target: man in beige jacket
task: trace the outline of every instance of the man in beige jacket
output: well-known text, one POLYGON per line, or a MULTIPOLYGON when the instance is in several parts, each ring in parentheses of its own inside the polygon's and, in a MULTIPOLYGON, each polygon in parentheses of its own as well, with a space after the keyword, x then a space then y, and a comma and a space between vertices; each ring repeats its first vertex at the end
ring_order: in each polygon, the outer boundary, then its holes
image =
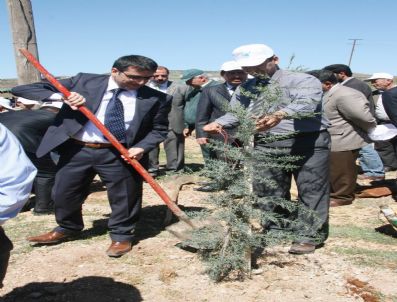
POLYGON ((331 136, 330 176, 331 190, 331 197, 330 206, 332 207, 353 204, 357 175, 356 160, 358 156, 359 149, 365 146, 370 142, 367 136, 367 132, 376 126, 376 121, 373 115, 370 111, 369 102, 365 96, 357 90, 338 84, 338 80, 332 72, 327 70, 321 70, 312 74, 318 77, 322 85, 324 93, 323 98, 323 105, 324 112, 330 123, 328 130, 331 136))

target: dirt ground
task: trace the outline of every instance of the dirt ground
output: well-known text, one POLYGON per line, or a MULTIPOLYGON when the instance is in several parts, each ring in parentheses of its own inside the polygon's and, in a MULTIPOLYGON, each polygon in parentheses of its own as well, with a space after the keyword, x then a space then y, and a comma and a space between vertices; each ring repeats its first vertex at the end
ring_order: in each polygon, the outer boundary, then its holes
MULTIPOLYGON (((397 233, 386 223, 378 219, 379 205, 386 204, 397 210, 397 204, 391 196, 379 198, 356 199, 353 205, 330 209, 331 236, 324 246, 311 255, 295 256, 288 254, 289 245, 275 247, 265 251, 259 261, 260 268, 248 280, 213 283, 205 273, 205 267, 196 254, 177 247, 178 239, 165 230, 162 224, 166 210, 161 200, 146 183, 144 190, 144 206, 141 220, 137 232, 138 239, 131 252, 120 258, 108 258, 105 253, 109 243, 106 227, 109 210, 105 189, 97 181, 84 207, 85 228, 80 237, 72 241, 50 246, 31 246, 24 238, 49 230, 56 225, 53 215, 34 216, 29 212, 25 212, 6 223, 5 228, 15 246, 12 254, 4 288, 0 290, 0 301, 28 302, 33 301, 75 301, 94 302, 117 301, 121 302, 140 301, 214 301, 218 302, 273 301, 397 301, 397 233)), ((209 194, 192 190, 196 185, 183 186, 179 199, 185 210, 190 211, 206 206, 203 201, 209 194)), ((188 140, 188 162, 197 162, 198 149, 193 140, 188 140)), ((387 174, 388 179, 396 179, 396 172, 387 174)), ((165 176, 159 181, 166 181, 165 176)))

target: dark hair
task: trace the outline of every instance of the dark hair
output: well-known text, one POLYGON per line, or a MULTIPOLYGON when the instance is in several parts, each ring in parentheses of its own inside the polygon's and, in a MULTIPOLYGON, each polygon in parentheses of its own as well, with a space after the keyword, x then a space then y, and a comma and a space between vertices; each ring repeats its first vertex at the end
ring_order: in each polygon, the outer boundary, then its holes
POLYGON ((117 59, 114 63, 112 67, 117 69, 121 72, 127 70, 129 66, 135 67, 142 70, 147 70, 155 72, 158 66, 156 62, 153 60, 147 57, 138 55, 130 55, 128 56, 124 56, 117 59))
POLYGON ((319 78, 319 74, 320 70, 309 70, 311 71, 306 71, 306 73, 315 77, 318 79, 319 78))
POLYGON ((338 82, 338 80, 333 72, 329 70, 321 69, 323 70, 316 70, 308 71, 307 73, 317 78, 322 83, 327 82, 327 81, 332 83, 333 84, 339 83, 338 82))
POLYGON ((171 73, 170 72, 168 68, 164 66, 157 66, 157 69, 161 69, 166 70, 167 74, 171 73))
POLYGON ((350 77, 352 76, 352 72, 349 66, 342 64, 332 64, 334 65, 329 65, 323 68, 324 70, 328 70, 333 72, 336 73, 344 72, 348 77, 350 77))

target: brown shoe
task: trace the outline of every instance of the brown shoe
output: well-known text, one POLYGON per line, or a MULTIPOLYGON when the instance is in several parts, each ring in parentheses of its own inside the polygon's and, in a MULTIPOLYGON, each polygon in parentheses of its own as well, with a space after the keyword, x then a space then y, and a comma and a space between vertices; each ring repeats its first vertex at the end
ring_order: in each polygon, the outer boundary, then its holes
POLYGON ((132 250, 132 245, 131 241, 112 241, 111 244, 107 250, 106 253, 109 257, 119 257, 127 253, 132 250))
POLYGON ((50 244, 59 243, 66 240, 70 238, 70 236, 60 232, 54 231, 52 231, 38 236, 28 237, 27 240, 34 243, 43 244, 50 244))
POLYGON ((353 203, 350 199, 350 202, 349 200, 345 200, 331 199, 330 202, 330 207, 336 207, 340 206, 351 205, 353 203))
POLYGON ((311 243, 293 243, 291 247, 288 252, 292 254, 305 254, 314 253, 315 249, 316 249, 316 245, 311 243))

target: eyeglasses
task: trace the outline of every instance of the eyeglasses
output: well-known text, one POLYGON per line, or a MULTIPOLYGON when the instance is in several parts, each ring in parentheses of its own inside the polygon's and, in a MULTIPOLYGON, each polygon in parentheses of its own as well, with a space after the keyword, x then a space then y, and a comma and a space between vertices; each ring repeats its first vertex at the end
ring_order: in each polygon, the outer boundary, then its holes
POLYGON ((163 78, 167 78, 169 76, 167 75, 153 75, 154 78, 163 77, 163 78))
POLYGON ((146 76, 148 77, 135 75, 126 74, 125 72, 121 71, 119 72, 123 74, 128 78, 128 79, 136 81, 147 81, 151 79, 153 77, 151 76, 146 76))

